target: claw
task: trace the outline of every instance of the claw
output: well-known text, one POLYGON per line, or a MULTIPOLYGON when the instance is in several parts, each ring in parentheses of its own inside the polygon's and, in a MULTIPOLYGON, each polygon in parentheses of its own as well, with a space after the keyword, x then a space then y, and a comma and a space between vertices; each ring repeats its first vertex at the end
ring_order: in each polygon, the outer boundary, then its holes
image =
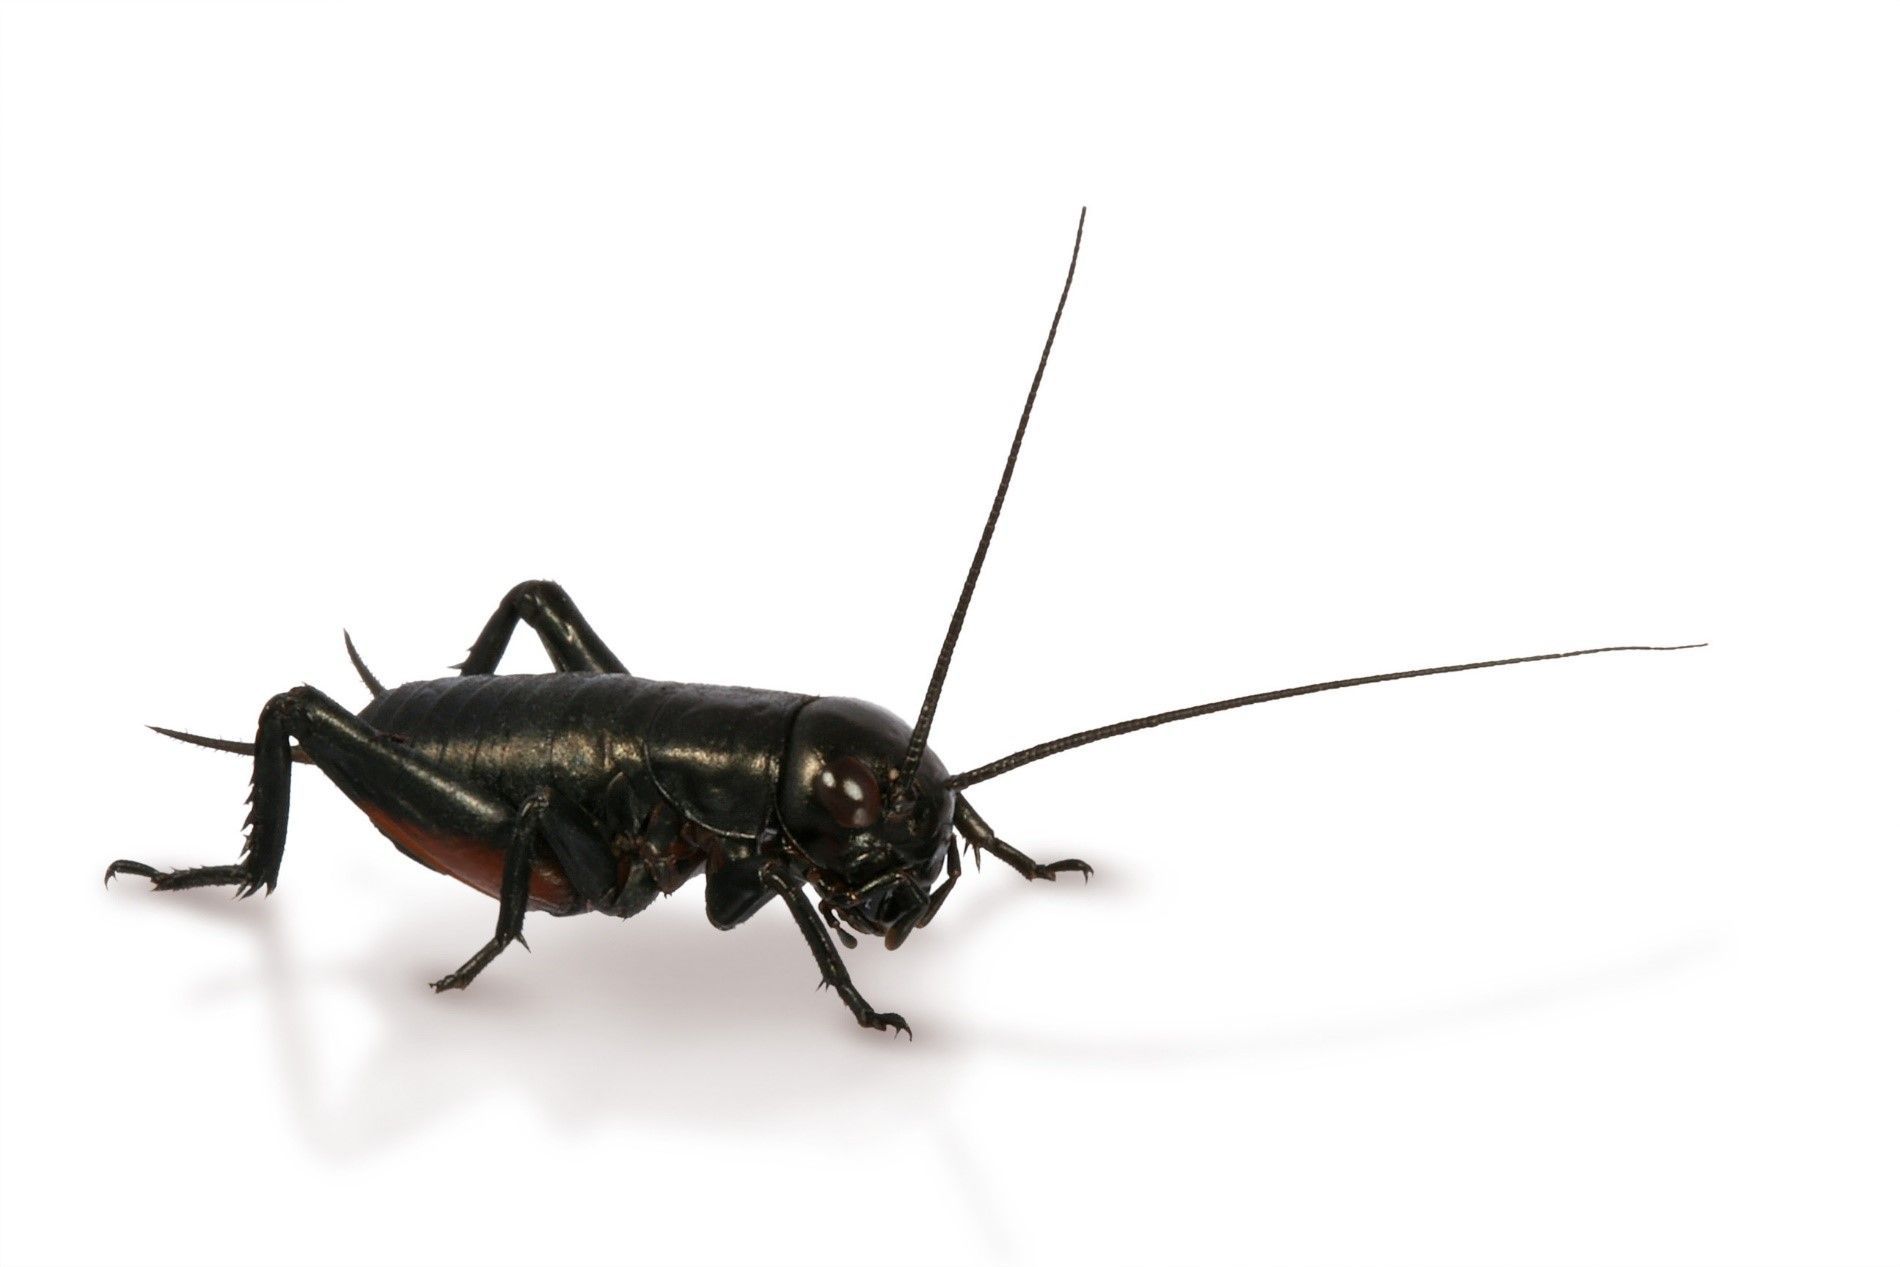
POLYGON ((105 871, 104 884, 108 887, 115 876, 122 872, 148 878, 157 886, 159 873, 149 865, 130 860, 121 859, 113 862, 105 871))
POLYGON ((880 1031, 889 1030, 894 1033, 901 1032, 914 1042, 914 1036, 909 1025, 901 1015, 892 1013, 872 1013, 860 1018, 860 1024, 867 1028, 873 1028, 880 1031))
POLYGON ((1082 872, 1085 882, 1093 875, 1093 867, 1081 859, 1065 859, 1053 863, 1037 865, 1034 878, 1053 881, 1059 872, 1082 872))

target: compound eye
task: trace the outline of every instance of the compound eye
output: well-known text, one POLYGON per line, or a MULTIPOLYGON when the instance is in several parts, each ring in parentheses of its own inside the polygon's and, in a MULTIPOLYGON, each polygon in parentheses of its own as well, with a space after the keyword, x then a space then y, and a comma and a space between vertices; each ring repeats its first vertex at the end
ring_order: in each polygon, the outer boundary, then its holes
POLYGON ((827 764, 818 774, 812 791, 820 804, 841 826, 852 829, 867 829, 882 818, 881 797, 875 775, 863 762, 851 757, 840 757, 827 764))

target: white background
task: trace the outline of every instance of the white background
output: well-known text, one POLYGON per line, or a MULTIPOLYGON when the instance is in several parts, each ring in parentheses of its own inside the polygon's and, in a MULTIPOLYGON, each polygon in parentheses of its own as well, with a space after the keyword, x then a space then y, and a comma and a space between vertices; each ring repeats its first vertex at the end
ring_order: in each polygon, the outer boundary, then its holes
POLYGON ((0 1250, 8 1263, 1877 1263, 1899 1258, 1892 569, 1899 212, 1895 16, 1890 6, 1324 6, 1264 13, 486 4, 12 5, 0 47, 4 360, 0 1250), (388 680, 440 675, 514 581, 558 577, 636 673, 862 696, 914 709, 1003 456, 1083 202, 1090 225, 1068 318, 932 744, 957 769, 1079 727, 1208 698, 1341 675, 1615 642, 1710 640, 1704 652, 1586 659, 1333 694, 1206 720, 1060 757, 980 789, 982 812, 1027 851, 1092 859, 1096 882, 1030 886, 990 866, 902 951, 848 956, 866 995, 915 1024, 914 1044, 856 1030, 778 910, 719 935, 688 892, 634 921, 546 919, 461 997, 423 988, 488 936, 493 904, 406 861, 312 771, 300 770, 282 887, 267 901, 97 883, 117 855, 177 866, 236 858, 246 764, 157 740, 147 721, 245 738, 264 699, 303 680, 359 701, 340 627, 388 680))

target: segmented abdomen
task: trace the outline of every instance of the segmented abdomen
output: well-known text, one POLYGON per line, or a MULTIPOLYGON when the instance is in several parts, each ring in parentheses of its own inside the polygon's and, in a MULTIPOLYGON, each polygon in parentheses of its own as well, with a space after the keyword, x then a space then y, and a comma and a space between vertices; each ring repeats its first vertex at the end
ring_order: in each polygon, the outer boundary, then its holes
POLYGON ((617 769, 644 769, 643 740, 655 706, 670 685, 622 675, 566 673, 537 675, 470 676, 410 683, 394 689, 371 703, 360 716, 373 727, 395 737, 445 773, 518 803, 543 786, 552 786, 583 804, 591 802, 617 769))
POLYGON ((361 715, 366 722, 403 743, 450 777, 489 791, 516 805, 542 787, 551 787, 587 810, 622 824, 641 818, 664 800, 684 819, 718 834, 748 838, 767 827, 775 810, 779 769, 794 715, 812 697, 758 689, 655 681, 618 674, 556 673, 536 675, 469 676, 405 684, 376 699, 361 715))

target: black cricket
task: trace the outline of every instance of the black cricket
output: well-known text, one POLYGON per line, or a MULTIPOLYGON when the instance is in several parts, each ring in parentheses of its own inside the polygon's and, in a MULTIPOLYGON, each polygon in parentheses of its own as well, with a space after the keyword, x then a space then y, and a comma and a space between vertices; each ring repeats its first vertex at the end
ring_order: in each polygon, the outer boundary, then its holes
POLYGON ((457 676, 383 689, 346 638, 349 656, 374 699, 357 714, 307 685, 276 695, 262 709, 254 744, 155 728, 173 738, 254 758, 246 843, 239 863, 165 871, 129 859, 112 862, 104 878, 136 873, 163 890, 235 885, 238 897, 275 889, 285 847, 292 762, 314 763, 404 853, 499 900, 495 934, 463 966, 432 984, 436 991, 464 988, 522 932, 526 913, 634 915, 703 872, 707 918, 719 929, 734 928, 777 899, 789 909, 822 973, 864 1028, 910 1032, 901 1015, 876 1011, 854 987, 831 935, 855 948, 853 929, 895 948, 934 917, 962 874, 955 836, 1034 881, 1093 869, 1078 858, 1040 864, 996 836, 964 793, 976 784, 1084 744, 1225 709, 1379 682, 1616 651, 1677 650, 1684 647, 1607 647, 1385 673, 1263 692, 1107 725, 1046 742, 955 775, 926 746, 936 706, 997 523, 1075 273, 1087 209, 1083 210, 1061 294, 993 501, 914 725, 871 703, 849 698, 647 680, 630 675, 557 584, 533 580, 511 589, 479 634, 457 676), (552 674, 495 675, 517 621, 535 630, 555 667, 552 674))

